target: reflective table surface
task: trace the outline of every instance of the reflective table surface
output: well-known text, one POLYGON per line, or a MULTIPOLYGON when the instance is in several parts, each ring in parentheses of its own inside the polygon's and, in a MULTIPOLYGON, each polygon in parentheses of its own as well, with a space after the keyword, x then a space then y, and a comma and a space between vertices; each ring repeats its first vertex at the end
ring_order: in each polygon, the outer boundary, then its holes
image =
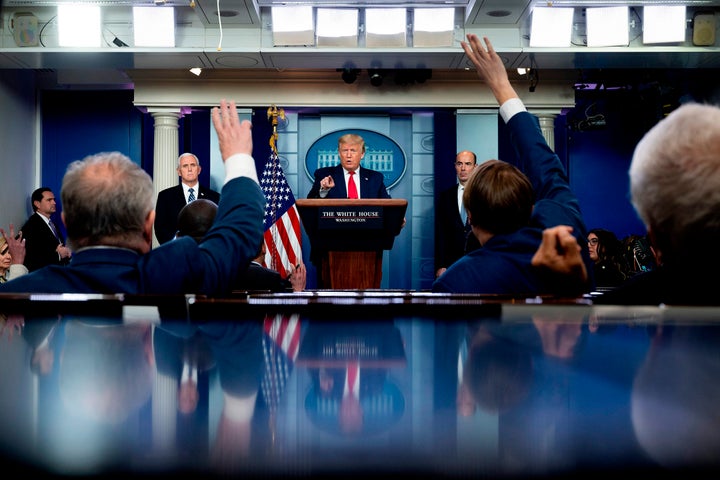
POLYGON ((720 308, 595 306, 581 301, 556 303, 540 299, 517 301, 395 293, 336 294, 266 295, 223 301, 185 297, 164 301, 121 297, 0 299, 0 449, 4 465, 37 476, 179 475, 200 477, 234 475, 246 477, 393 474, 446 477, 520 478, 647 473, 687 477, 714 476, 720 468, 720 308))

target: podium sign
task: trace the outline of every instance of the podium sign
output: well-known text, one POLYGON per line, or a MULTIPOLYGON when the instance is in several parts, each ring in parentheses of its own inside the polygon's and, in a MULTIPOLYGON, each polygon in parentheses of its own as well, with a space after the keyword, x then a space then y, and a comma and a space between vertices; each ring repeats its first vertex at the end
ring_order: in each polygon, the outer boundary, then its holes
POLYGON ((361 289, 380 288, 382 272, 382 250, 391 250, 395 239, 402 229, 408 202, 402 199, 301 199, 296 202, 303 226, 310 240, 311 248, 311 260, 320 273, 320 287, 338 289, 361 289))
POLYGON ((383 207, 355 206, 320 207, 318 210, 319 215, 318 222, 318 229, 343 229, 350 228, 382 230, 384 226, 383 219, 383 207))

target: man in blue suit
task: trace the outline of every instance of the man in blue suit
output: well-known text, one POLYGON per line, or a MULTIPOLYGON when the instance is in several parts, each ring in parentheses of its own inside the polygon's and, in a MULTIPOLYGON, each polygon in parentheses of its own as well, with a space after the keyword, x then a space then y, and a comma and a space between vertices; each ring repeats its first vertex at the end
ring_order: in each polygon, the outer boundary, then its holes
POLYGON ((315 171, 313 186, 308 194, 308 198, 390 198, 384 183, 384 176, 379 172, 365 168, 360 168, 360 163, 365 154, 365 143, 363 138, 356 134, 345 134, 338 139, 338 151, 341 163, 337 166, 320 168, 315 171))
POLYGON ((219 108, 212 109, 212 120, 218 136, 221 155, 225 164, 226 177, 215 221, 200 244, 190 237, 175 240, 152 250, 152 228, 155 217, 153 184, 149 175, 127 157, 117 152, 96 154, 72 163, 64 176, 61 193, 64 209, 62 216, 74 255, 68 266, 49 266, 0 285, 0 292, 171 294, 194 293, 209 295, 227 294, 240 269, 245 270, 262 242, 265 198, 259 186, 252 151, 251 123, 238 118, 235 103, 222 100, 219 108))
MULTIPOLYGON (((484 47, 476 34, 467 34, 467 42, 461 42, 464 51, 498 102, 500 114, 508 128, 524 172, 510 164, 499 160, 488 160, 477 166, 467 182, 463 195, 463 201, 472 230, 482 247, 467 254, 450 266, 433 284, 433 292, 500 294, 521 296, 566 293, 567 282, 558 280, 557 275, 532 265, 532 258, 540 246, 544 229, 558 225, 569 225, 576 238, 586 239, 587 230, 580 211, 579 201, 570 188, 566 172, 557 156, 545 141, 536 118, 528 112, 509 80, 505 65, 486 36, 484 47)), ((590 271, 592 270, 586 241, 581 256, 590 271)))

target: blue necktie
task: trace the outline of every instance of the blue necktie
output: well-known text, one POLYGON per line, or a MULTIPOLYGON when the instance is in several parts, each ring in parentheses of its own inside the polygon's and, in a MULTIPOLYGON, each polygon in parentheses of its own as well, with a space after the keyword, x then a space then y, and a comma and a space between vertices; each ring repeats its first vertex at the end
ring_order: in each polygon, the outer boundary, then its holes
POLYGON ((48 223, 49 226, 54 235, 58 240, 59 241, 61 241, 60 237, 56 228, 56 227, 52 221, 51 219, 48 223))
POLYGON ((188 193, 189 191, 188 199, 188 203, 189 203, 195 200, 196 198, 194 194, 194 190, 193 188, 189 188, 188 193))

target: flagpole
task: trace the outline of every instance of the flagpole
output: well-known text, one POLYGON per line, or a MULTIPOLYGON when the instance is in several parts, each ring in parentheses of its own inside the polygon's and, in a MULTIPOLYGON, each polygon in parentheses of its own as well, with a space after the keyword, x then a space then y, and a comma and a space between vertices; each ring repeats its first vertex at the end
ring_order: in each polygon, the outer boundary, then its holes
POLYGON ((280 119, 285 120, 285 111, 273 104, 267 110, 268 119, 272 125, 272 132, 269 142, 271 152, 259 179, 266 201, 264 220, 264 242, 266 250, 264 265, 269 268, 278 272, 283 278, 287 278, 297 264, 302 262, 301 240, 302 235, 299 215, 295 203, 295 198, 285 176, 278 154, 278 127, 280 119))
POLYGON ((278 117, 283 120, 285 120, 285 113, 283 108, 279 108, 274 104, 267 109, 267 114, 268 118, 271 122, 273 129, 269 144, 274 154, 276 155, 278 154, 277 145, 278 133, 277 129, 278 123, 278 117))

